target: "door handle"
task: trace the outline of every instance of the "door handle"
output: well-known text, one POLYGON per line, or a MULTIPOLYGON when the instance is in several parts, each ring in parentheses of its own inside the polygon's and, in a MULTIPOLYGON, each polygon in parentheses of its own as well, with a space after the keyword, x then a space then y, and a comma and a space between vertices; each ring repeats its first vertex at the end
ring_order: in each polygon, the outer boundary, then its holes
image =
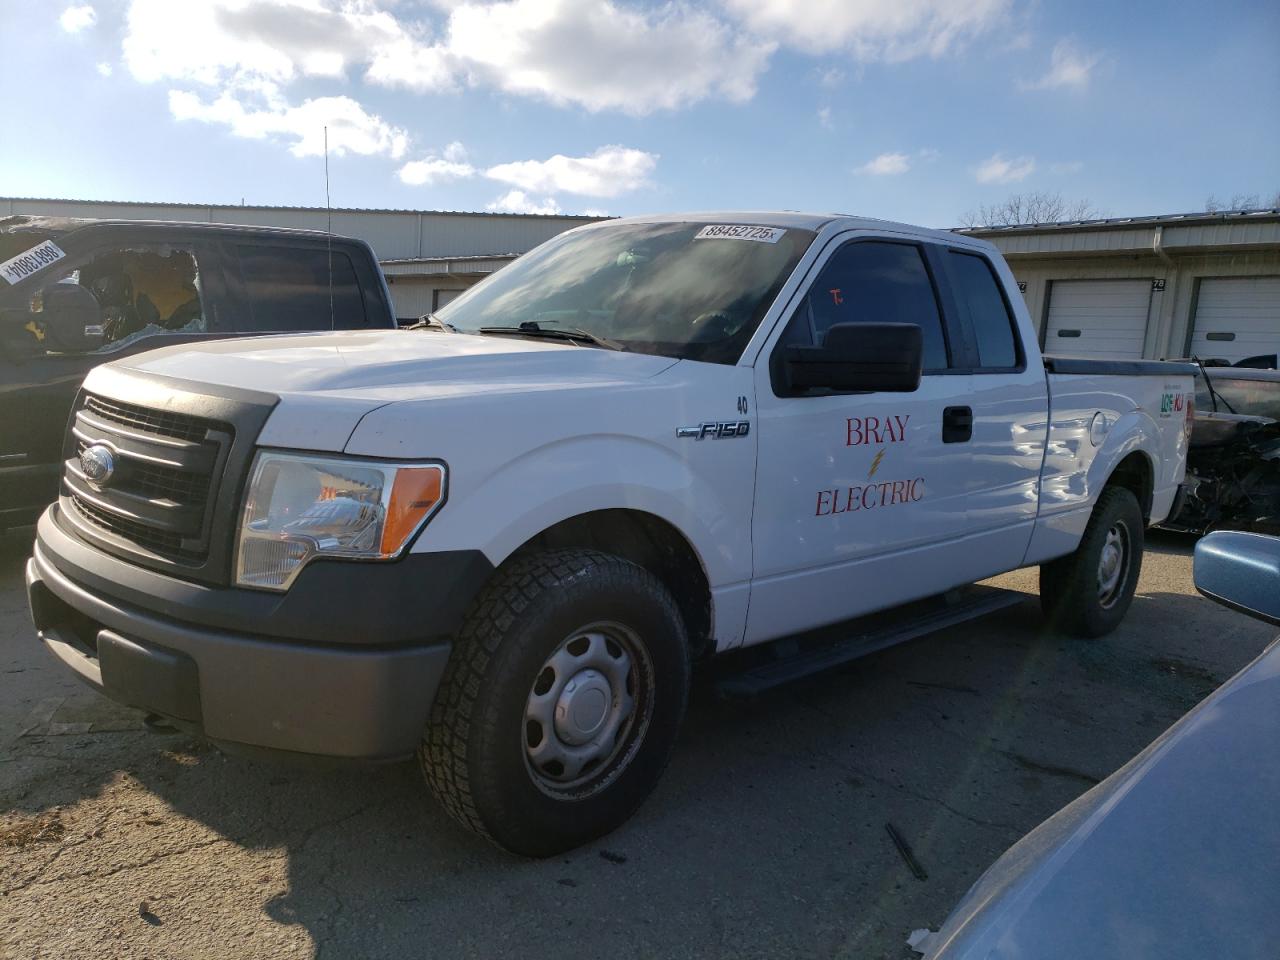
POLYGON ((967 406, 951 406, 945 408, 943 412, 943 443, 958 443, 967 442, 972 438, 973 422, 973 417, 971 408, 967 406))

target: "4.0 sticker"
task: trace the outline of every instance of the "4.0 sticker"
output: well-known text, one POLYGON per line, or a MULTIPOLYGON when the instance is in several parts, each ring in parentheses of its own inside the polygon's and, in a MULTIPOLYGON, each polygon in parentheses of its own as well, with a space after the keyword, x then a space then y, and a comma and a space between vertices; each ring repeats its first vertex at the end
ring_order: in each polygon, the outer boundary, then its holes
POLYGON ((31 275, 63 259, 66 255, 53 241, 47 240, 0 264, 0 276, 11 285, 16 284, 31 275))

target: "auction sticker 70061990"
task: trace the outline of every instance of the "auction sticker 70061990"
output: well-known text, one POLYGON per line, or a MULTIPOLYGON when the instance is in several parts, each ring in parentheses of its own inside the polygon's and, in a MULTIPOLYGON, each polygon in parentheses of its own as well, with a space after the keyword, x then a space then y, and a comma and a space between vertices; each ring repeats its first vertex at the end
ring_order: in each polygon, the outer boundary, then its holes
POLYGON ((27 277, 64 258, 66 254, 52 240, 47 240, 0 264, 0 276, 11 285, 16 284, 27 277))

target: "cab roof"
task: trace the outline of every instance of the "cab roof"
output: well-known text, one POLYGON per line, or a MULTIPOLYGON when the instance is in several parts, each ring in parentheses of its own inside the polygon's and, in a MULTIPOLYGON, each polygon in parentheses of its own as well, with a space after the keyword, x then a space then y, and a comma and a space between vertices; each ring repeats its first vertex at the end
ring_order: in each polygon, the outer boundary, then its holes
MULTIPOLYGON (((79 218, 22 215, 0 217, 0 233, 19 234, 28 232, 50 238, 66 236, 88 228, 117 227, 124 229, 157 230, 179 230, 185 232, 232 232, 247 234, 323 237, 331 236, 322 231, 294 228, 195 221, 179 221, 79 218)), ((344 239, 334 235, 335 239, 344 239)))
POLYGON ((793 211, 727 211, 722 210, 648 215, 607 220, 578 229, 590 229, 630 223, 696 222, 753 225, 809 230, 819 232, 827 228, 835 230, 870 230, 892 232, 965 245, 991 246, 984 241, 974 245, 973 238, 946 231, 879 219, 836 213, 808 213, 793 211))

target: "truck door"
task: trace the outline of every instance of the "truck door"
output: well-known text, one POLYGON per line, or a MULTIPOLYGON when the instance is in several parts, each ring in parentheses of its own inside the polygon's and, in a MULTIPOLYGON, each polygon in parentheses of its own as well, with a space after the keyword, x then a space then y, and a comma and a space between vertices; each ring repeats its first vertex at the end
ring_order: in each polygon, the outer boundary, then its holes
POLYGON ((958 365, 968 371, 973 432, 969 445, 973 467, 964 473, 969 532, 981 538, 984 545, 974 579, 1021 567, 1032 532, 1040 498, 1039 482, 1047 435, 1047 383, 1042 362, 1029 363, 1022 343, 1032 334, 1029 318, 1021 335, 1009 292, 1014 281, 1011 274, 1002 282, 994 262, 978 250, 938 247, 935 257, 947 279, 948 304, 961 329, 958 365))
POLYGON ((930 258, 921 243, 875 236, 833 241, 814 267, 809 290, 780 331, 766 345, 756 364, 758 459, 753 531, 753 582, 745 643, 753 643, 927 596, 966 580, 966 498, 970 470, 963 410, 969 406, 969 377, 953 375, 952 351, 930 258), (916 392, 788 395, 778 373, 781 348, 793 343, 819 343, 832 324, 870 321, 915 323, 923 329, 925 374, 916 392))

